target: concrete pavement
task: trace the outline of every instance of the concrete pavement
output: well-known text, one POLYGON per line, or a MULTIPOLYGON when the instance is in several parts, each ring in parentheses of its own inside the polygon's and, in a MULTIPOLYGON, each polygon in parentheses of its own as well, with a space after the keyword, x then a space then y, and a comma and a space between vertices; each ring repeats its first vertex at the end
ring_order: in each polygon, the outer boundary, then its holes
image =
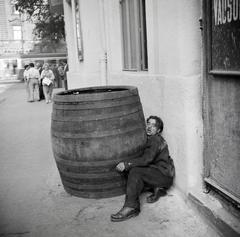
MULTIPOLYGON (((52 104, 47 104, 43 101, 39 102, 27 103, 24 84, 14 79, 11 83, 6 83, 4 89, 0 85, 0 163, 0 214, 0 236, 53 237, 95 237, 111 237, 115 236, 122 237, 154 237, 158 236, 179 237, 216 237, 220 236, 193 210, 186 203, 174 187, 169 191, 167 196, 152 204, 147 204, 145 200, 148 193, 144 193, 141 197, 141 212, 139 216, 120 223, 114 223, 110 221, 110 215, 119 211, 123 204, 124 196, 97 200, 87 199, 71 196, 64 191, 52 152, 50 132, 52 104)), ((53 89, 57 92, 64 89, 53 89)))

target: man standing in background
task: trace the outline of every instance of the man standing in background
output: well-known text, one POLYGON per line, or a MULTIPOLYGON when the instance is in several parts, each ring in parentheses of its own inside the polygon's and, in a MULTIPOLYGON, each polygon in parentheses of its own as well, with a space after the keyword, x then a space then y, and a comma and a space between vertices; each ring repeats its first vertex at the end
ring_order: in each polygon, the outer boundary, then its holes
MULTIPOLYGON (((42 80, 40 80, 39 85, 39 94, 40 100, 44 100, 45 99, 43 91, 42 80)), ((39 72, 40 76, 41 75, 42 69, 41 63, 39 62, 36 63, 36 68, 39 72)))
POLYGON ((50 68, 50 69, 53 73, 55 78, 55 87, 60 88, 61 87, 60 84, 60 79, 58 69, 55 64, 52 64, 50 68))
POLYGON ((27 94, 27 101, 29 101, 30 97, 29 83, 27 79, 27 73, 30 66, 29 65, 25 65, 24 68, 25 69, 23 73, 23 76, 26 90, 27 94))
POLYGON ((34 102, 34 91, 36 94, 36 98, 39 102, 40 101, 39 92, 40 75, 39 71, 35 68, 33 63, 30 63, 29 65, 30 67, 27 73, 27 80, 29 84, 30 96, 30 100, 29 98, 28 102, 34 102))
POLYGON ((67 71, 69 70, 68 65, 68 63, 66 62, 64 62, 64 86, 65 90, 68 90, 67 79, 67 71))

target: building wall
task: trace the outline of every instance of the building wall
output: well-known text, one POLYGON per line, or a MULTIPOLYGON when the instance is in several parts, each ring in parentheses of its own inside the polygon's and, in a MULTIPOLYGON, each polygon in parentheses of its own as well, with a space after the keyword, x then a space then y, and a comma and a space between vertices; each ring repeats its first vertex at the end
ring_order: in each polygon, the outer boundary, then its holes
POLYGON ((0 35, 1 39, 7 39, 7 34, 8 36, 7 32, 6 23, 7 25, 6 18, 6 13, 4 0, 0 0, 0 35))
POLYGON ((30 21, 26 21, 26 16, 22 14, 22 15, 13 12, 13 5, 7 0, 0 0, 0 6, 2 6, 0 12, 2 12, 0 19, 0 24, 1 28, 0 35, 0 54, 14 54, 22 52, 23 49, 25 53, 29 51, 31 48, 33 37, 32 31, 35 26, 34 24, 29 22, 30 21), (22 28, 22 37, 23 41, 18 40, 14 40, 13 31, 13 26, 21 26, 22 28))
MULTIPOLYGON (((69 89, 92 86, 106 85, 132 85, 138 87, 144 113, 146 118, 152 114, 160 116, 165 124, 163 135, 169 144, 170 152, 176 164, 176 176, 174 186, 184 193, 190 188, 195 186, 202 190, 203 150, 202 98, 201 59, 201 33, 199 29, 199 19, 201 12, 200 1, 184 0, 180 1, 168 0, 146 0, 147 33, 148 47, 148 61, 149 68, 147 72, 130 72, 122 70, 122 50, 120 12, 119 0, 104 0, 86 1, 80 0, 81 10, 80 14, 82 30, 82 36, 84 51, 84 58, 82 62, 73 60, 75 48, 70 48, 68 53, 69 59, 68 85, 69 89), (107 55, 107 63, 104 67, 101 58, 107 55), (103 73, 106 68, 107 74, 103 79, 103 73), (74 67, 71 66, 71 60, 74 61, 74 67)), ((68 45, 74 45, 74 38, 69 36, 71 30, 66 28, 68 45)), ((71 12, 66 10, 70 6, 64 3, 64 8, 66 20, 71 12)))
POLYGON ((65 2, 64 3, 64 10, 66 26, 66 36, 68 48, 69 58, 69 80, 68 82, 69 88, 73 88, 85 86, 92 86, 100 84, 100 70, 99 59, 101 56, 102 49, 101 42, 101 36, 99 15, 100 1, 79 1, 80 9, 82 31, 82 35, 84 55, 84 59, 81 63, 77 57, 76 40, 75 29, 72 28, 72 25, 74 25, 75 17, 71 9, 71 5, 65 2), (74 39, 73 34, 75 37, 74 39))

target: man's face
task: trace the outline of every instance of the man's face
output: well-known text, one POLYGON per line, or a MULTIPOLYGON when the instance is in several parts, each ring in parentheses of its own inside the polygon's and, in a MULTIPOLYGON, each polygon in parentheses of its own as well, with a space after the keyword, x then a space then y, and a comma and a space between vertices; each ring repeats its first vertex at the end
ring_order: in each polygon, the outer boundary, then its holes
POLYGON ((49 65, 44 65, 44 69, 47 70, 49 69, 49 65))
POLYGON ((148 136, 152 136, 159 132, 160 130, 156 125, 156 120, 154 119, 149 119, 149 121, 147 123, 146 128, 146 132, 148 136))

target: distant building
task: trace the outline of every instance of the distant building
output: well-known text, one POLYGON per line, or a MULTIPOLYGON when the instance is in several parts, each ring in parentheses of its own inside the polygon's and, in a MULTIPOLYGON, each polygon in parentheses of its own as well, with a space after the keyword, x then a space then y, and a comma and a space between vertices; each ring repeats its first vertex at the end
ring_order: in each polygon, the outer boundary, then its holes
POLYGON ((34 24, 26 20, 26 16, 24 14, 20 14, 16 9, 14 5, 8 0, 0 0, 0 60, 0 77, 7 76, 17 73, 17 68, 19 69, 23 67, 20 55, 24 53, 28 53, 32 47, 33 43, 33 37, 32 33, 34 26, 34 24))

